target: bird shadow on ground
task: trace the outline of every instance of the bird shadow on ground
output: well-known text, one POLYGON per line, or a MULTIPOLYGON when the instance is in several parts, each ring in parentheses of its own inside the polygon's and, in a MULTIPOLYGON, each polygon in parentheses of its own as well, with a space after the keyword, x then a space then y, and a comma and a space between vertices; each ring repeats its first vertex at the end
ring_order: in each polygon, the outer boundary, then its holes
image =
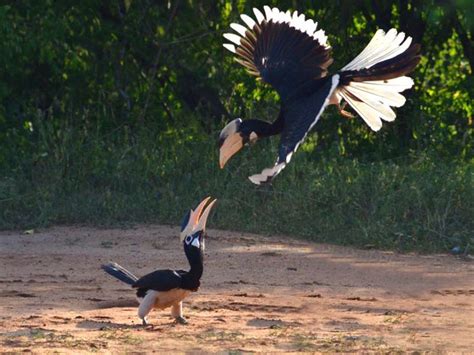
POLYGON ((87 319, 77 323, 76 327, 80 329, 91 330, 103 331, 118 330, 134 330, 150 332, 160 332, 165 330, 168 328, 172 328, 178 325, 174 319, 169 322, 157 324, 150 324, 146 325, 138 324, 120 323, 109 320, 97 320, 87 319))
POLYGON ((77 328, 92 330, 100 330, 123 329, 136 329, 145 328, 142 324, 134 324, 116 323, 111 321, 101 320, 84 320, 77 323, 77 328))
MULTIPOLYGON (((95 309, 121 308, 128 307, 133 308, 138 306, 139 305, 137 300, 136 299, 128 298, 122 298, 124 299, 114 300, 104 300, 96 301, 96 302, 93 307, 95 309)), ((126 291, 130 292, 130 289, 126 291)))

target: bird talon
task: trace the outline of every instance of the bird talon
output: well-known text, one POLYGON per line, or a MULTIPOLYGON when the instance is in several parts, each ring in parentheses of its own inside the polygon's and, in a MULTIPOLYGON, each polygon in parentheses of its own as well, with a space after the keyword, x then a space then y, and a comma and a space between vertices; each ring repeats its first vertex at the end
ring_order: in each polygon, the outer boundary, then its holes
POLYGON ((149 324, 146 318, 143 318, 142 321, 142 325, 145 326, 149 325, 149 324))
POLYGON ((176 317, 175 320, 177 324, 185 325, 189 323, 188 322, 184 317, 180 316, 178 317, 176 317))
POLYGON ((354 115, 349 112, 344 110, 341 110, 339 111, 342 116, 348 119, 351 119, 355 117, 354 115))
POLYGON ((346 103, 345 102, 341 105, 337 105, 339 114, 346 118, 351 119, 355 117, 354 115, 349 112, 345 110, 346 103))

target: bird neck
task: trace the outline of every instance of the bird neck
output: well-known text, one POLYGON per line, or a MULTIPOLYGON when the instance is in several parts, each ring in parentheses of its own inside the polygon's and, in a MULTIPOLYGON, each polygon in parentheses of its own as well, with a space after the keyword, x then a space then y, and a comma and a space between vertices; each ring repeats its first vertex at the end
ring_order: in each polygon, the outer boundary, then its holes
POLYGON ((182 288, 191 290, 196 291, 200 284, 200 279, 203 273, 203 254, 201 250, 196 249, 191 251, 185 250, 186 254, 190 267, 189 273, 184 274, 182 284, 182 288))
POLYGON ((253 132, 257 134, 258 138, 272 136, 281 133, 283 129, 283 120, 281 114, 274 123, 270 123, 262 120, 252 119, 246 120, 242 122, 241 131, 242 131, 249 135, 253 132))
POLYGON ((203 271, 203 263, 199 263, 201 264, 195 264, 191 265, 191 268, 188 274, 189 275, 194 279, 198 280, 202 277, 203 271))
POLYGON ((193 275, 198 279, 202 276, 203 270, 203 254, 201 250, 198 251, 193 253, 188 254, 188 261, 190 265, 190 269, 189 273, 193 275))

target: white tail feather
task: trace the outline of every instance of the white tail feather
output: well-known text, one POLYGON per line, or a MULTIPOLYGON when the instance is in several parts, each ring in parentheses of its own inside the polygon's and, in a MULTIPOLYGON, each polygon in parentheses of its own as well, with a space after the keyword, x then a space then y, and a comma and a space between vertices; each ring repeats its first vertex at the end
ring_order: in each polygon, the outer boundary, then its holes
POLYGON ((358 84, 379 85, 386 87, 401 87, 400 92, 413 86, 414 82, 412 78, 405 76, 400 77, 387 80, 366 81, 357 83, 358 84))
POLYGON ((408 36, 405 39, 405 35, 403 32, 397 33, 396 29, 392 28, 386 34, 382 29, 378 30, 370 42, 359 55, 341 70, 355 70, 369 68, 378 63, 392 58, 406 51, 410 46, 412 42, 412 38, 408 36))
MULTIPOLYGON (((382 127, 382 120, 387 121, 393 121, 396 115, 390 106, 401 107, 406 101, 405 97, 399 93, 412 87, 414 83, 412 79, 405 76, 386 80, 352 81, 348 84, 338 89, 337 96, 339 99, 343 98, 364 120, 372 130, 377 131, 382 127)), ((342 71, 356 71, 370 68, 375 65, 393 58, 403 53, 411 46, 412 38, 392 28, 386 33, 382 30, 378 30, 367 46, 362 51, 359 55, 342 69, 342 71)))
POLYGON ((390 87, 380 87, 380 85, 368 85, 370 84, 363 85, 363 83, 352 83, 344 89, 347 90, 357 96, 360 91, 371 95, 373 99, 378 99, 382 103, 390 106, 399 107, 403 106, 406 101, 405 97, 398 93, 398 89, 390 90, 390 87))
POLYGON ((346 92, 343 88, 339 93, 351 106, 362 118, 369 126, 372 130, 377 131, 382 127, 382 121, 378 116, 378 112, 374 110, 367 105, 363 102, 353 100, 346 92))
POLYGON ((383 30, 379 29, 369 43, 363 50, 360 54, 344 67, 340 70, 352 70, 357 67, 358 67, 358 65, 362 60, 362 58, 364 58, 368 56, 372 50, 377 49, 384 35, 385 34, 383 30))
POLYGON ((395 119, 396 115, 389 105, 386 105, 375 98, 375 99, 369 95, 365 94, 366 95, 361 95, 359 92, 358 97, 360 99, 369 106, 376 111, 377 111, 379 118, 383 119, 385 121, 392 121, 395 119))
MULTIPOLYGON (((363 82, 351 82, 350 84, 339 89, 338 94, 347 101, 352 108, 362 117, 372 130, 377 131, 382 127, 382 120, 391 122, 396 118, 396 114, 391 108, 391 106, 400 107, 405 103, 406 99, 399 92, 411 87, 413 85, 407 80, 399 81, 400 85, 394 85, 389 81, 383 86, 383 81, 363 82), (360 101, 353 98, 357 97, 360 101)), ((398 80, 399 78, 392 80, 398 80)))

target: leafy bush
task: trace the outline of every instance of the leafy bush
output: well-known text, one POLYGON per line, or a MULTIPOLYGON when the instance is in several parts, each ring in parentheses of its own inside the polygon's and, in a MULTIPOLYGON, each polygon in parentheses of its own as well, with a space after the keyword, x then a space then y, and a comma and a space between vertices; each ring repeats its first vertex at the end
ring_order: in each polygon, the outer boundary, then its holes
POLYGON ((273 234, 288 234, 325 242, 382 248, 429 251, 444 250, 455 245, 468 246, 474 227, 474 163, 460 160, 452 161, 425 154, 374 162, 319 153, 305 146, 271 187, 256 187, 247 180, 247 176, 265 167, 277 152, 277 140, 263 141, 237 155, 225 170, 217 169, 218 152, 210 137, 203 137, 199 140, 158 136, 146 130, 132 138, 126 127, 107 136, 90 136, 80 139, 74 133, 40 148, 34 162, 28 161, 20 162, 16 170, 0 181, 0 228, 27 228, 59 223, 113 224, 142 222, 177 223, 188 208, 208 194, 220 201, 211 225, 221 228, 273 234))
MULTIPOLYGON (((296 9, 315 19, 326 31, 334 51, 333 72, 342 67, 364 47, 377 28, 398 27, 422 43, 423 60, 413 75, 416 88, 407 94, 407 104, 398 111, 398 119, 375 135, 359 119, 345 120, 329 108, 292 162, 270 188, 259 189, 250 184, 245 177, 273 163, 277 141, 271 139, 237 155, 225 170, 218 170, 215 138, 224 123, 234 117, 272 119, 278 114, 277 96, 271 89, 245 73, 222 48, 222 35, 242 12, 250 13, 253 6, 263 7, 268 1, 153 1, 113 0, 111 1, 7 1, 0 4, 0 214, 0 228, 18 228, 63 223, 90 223, 149 222, 176 223, 184 211, 205 195, 213 195, 221 200, 213 221, 218 227, 269 233, 286 233, 322 241, 408 250, 444 250, 454 244, 468 247, 473 235, 473 93, 472 6, 465 0, 446 3, 432 0, 420 2, 411 1, 347 2, 305 2, 296 9)), ((293 8, 295 1, 269 1, 281 8, 293 8)))

